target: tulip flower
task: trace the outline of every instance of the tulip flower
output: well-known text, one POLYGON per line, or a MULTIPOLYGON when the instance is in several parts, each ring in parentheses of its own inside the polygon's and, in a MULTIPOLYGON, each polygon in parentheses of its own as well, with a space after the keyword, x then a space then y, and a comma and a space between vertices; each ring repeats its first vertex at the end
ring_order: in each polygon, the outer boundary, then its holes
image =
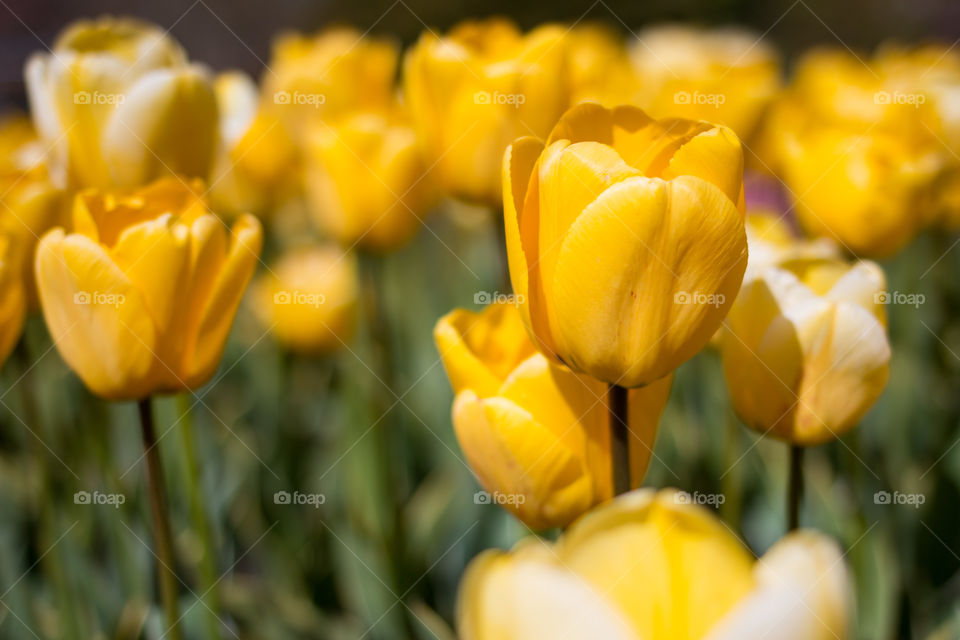
POLYGON ((270 327, 280 343, 293 351, 308 354, 321 354, 334 350, 350 340, 356 325, 357 281, 356 255, 343 252, 335 246, 317 246, 295 249, 284 254, 252 286, 254 309, 264 326, 270 327))
POLYGON ((955 179, 960 172, 960 163, 943 140, 946 135, 939 127, 932 97, 917 79, 923 75, 913 67, 882 59, 871 60, 869 68, 849 52, 838 50, 815 50, 799 62, 795 80, 771 112, 763 145, 768 163, 785 182, 794 201, 800 223, 812 235, 833 238, 857 256, 889 257, 908 243, 924 225, 939 219, 949 220, 960 198, 955 179))
POLYGON ((673 490, 640 489, 599 506, 572 525, 556 543, 526 539, 509 552, 490 550, 473 559, 461 582, 457 611, 458 636, 464 640, 534 640, 551 638, 625 640, 648 639, 695 640, 759 640, 766 637, 787 640, 843 640, 849 636, 852 589, 841 551, 831 539, 810 530, 786 535, 756 561, 733 533, 705 508, 690 503, 690 495, 673 490))
POLYGON ((19 261, 16 271, 22 279, 28 307, 35 307, 37 302, 33 268, 33 258, 37 241, 49 229, 61 223, 63 215, 63 193, 52 184, 44 164, 44 156, 42 146, 38 140, 29 119, 24 116, 10 116, 0 120, 0 227, 17 249, 6 259, 19 261))
POLYGON ((852 265, 836 260, 807 259, 764 270, 756 279, 745 284, 728 316, 721 349, 723 366, 734 409, 747 426, 802 447, 818 444, 836 437, 853 427, 881 395, 888 379, 891 352, 885 329, 883 272, 874 262, 858 262, 852 265))
POLYGON ((220 132, 217 156, 211 176, 210 195, 212 206, 219 212, 234 216, 250 211, 267 212, 279 197, 289 189, 290 178, 295 168, 296 149, 286 128, 277 117, 277 108, 262 103, 258 89, 252 78, 241 72, 227 72, 217 76, 214 86, 220 114, 220 132))
POLYGON ((209 73, 198 65, 189 64, 181 47, 160 27, 130 19, 101 18, 95 21, 77 21, 58 37, 50 53, 37 53, 26 62, 25 75, 32 116, 42 140, 51 147, 50 168, 57 185, 73 187, 136 187, 170 173, 206 179, 212 162, 217 132, 217 108, 209 73))
POLYGON ((462 22, 443 38, 426 31, 406 55, 404 66, 404 96, 423 142, 428 166, 432 166, 442 189, 455 197, 488 204, 500 204, 500 164, 504 149, 520 135, 545 136, 562 113, 568 102, 568 92, 560 78, 564 77, 565 53, 563 43, 564 29, 556 25, 542 26, 524 35, 509 20, 495 19, 462 22))
POLYGON ((662 25, 642 30, 630 50, 641 90, 636 103, 644 107, 655 117, 679 117, 720 123, 731 128, 743 139, 749 138, 756 129, 765 110, 776 95, 780 85, 780 61, 776 51, 757 34, 741 29, 706 29, 676 25, 662 25))
POLYGON ((73 206, 73 233, 56 228, 43 237, 36 251, 36 279, 42 310, 52 338, 62 356, 92 392, 108 399, 140 399, 153 394, 198 388, 212 376, 218 366, 237 306, 258 261, 262 237, 260 224, 253 216, 242 216, 228 233, 220 219, 206 208, 200 181, 187 185, 174 178, 167 178, 130 192, 81 191, 73 206))
POLYGON ((541 352, 574 370, 622 387, 643 386, 663 377, 703 348, 720 324, 738 291, 748 258, 743 219, 737 204, 742 202, 742 151, 737 137, 725 127, 682 120, 655 121, 635 107, 623 106, 610 110, 586 102, 567 111, 550 135, 545 146, 534 138, 519 138, 505 153, 503 168, 506 237, 511 279, 526 325, 541 352))
POLYGON ((566 34, 564 42, 567 53, 567 72, 572 104, 589 101, 612 107, 619 104, 635 103, 639 100, 641 81, 633 66, 621 36, 612 30, 597 24, 576 25, 566 34))
POLYGON ((309 122, 320 116, 342 115, 356 110, 376 110, 391 104, 394 99, 394 85, 398 62, 398 50, 396 44, 389 40, 367 36, 353 28, 335 27, 310 36, 293 33, 282 36, 274 43, 269 66, 271 72, 264 76, 264 98, 277 106, 279 115, 295 136, 301 135, 309 122))
MULTIPOLYGON (((513 304, 493 303, 478 314, 460 308, 441 318, 433 333, 456 396, 453 408, 453 422, 460 445, 484 489, 526 524, 535 529, 564 526, 594 505, 613 496, 609 414, 605 403, 606 385, 553 363, 537 352, 525 331, 520 315, 513 304)), ((645 388, 630 390, 629 450, 632 486, 639 486, 649 464, 659 420, 673 380, 669 376, 645 388)))
POLYGON ((789 265, 794 262, 803 260, 840 258, 840 248, 828 238, 819 238, 808 240, 799 237, 785 220, 783 215, 767 210, 750 210, 747 215, 745 227, 749 254, 748 262, 743 281, 744 285, 760 276, 768 267, 789 265))
POLYGON ((415 132, 398 112, 359 112, 344 118, 314 124, 304 151, 304 183, 309 199, 311 214, 325 232, 345 246, 355 246, 380 251, 396 248, 409 240, 433 205, 435 191, 419 152, 415 132))
POLYGON ((18 248, 7 234, 0 234, 0 367, 4 363, 19 339, 25 319, 27 302, 20 270, 21 260, 16 256, 18 248))

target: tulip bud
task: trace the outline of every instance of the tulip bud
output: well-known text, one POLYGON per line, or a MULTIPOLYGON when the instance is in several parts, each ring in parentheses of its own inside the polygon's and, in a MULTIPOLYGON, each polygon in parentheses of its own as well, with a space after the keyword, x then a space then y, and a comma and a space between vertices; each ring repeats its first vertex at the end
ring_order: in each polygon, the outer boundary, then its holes
POLYGON ((304 155, 305 184, 313 217, 324 231, 344 245, 382 251, 397 248, 409 240, 433 205, 436 193, 420 155, 414 130, 397 114, 385 112, 360 112, 346 118, 317 123, 311 129, 304 155))
POLYGON ((78 21, 66 29, 56 41, 50 54, 34 54, 26 64, 25 75, 31 109, 37 129, 45 143, 52 146, 51 171, 58 184, 75 188, 92 187, 133 187, 142 185, 157 177, 172 174, 206 178, 212 162, 216 137, 217 109, 209 74, 199 66, 188 64, 183 50, 160 27, 130 19, 101 18, 95 21, 78 21))
POLYGON ((35 265, 38 290, 44 317, 58 351, 91 391, 107 399, 141 399, 148 395, 196 388, 205 383, 217 369, 238 304, 257 263, 262 239, 260 223, 251 216, 242 216, 228 233, 223 222, 206 208, 200 181, 188 186, 172 177, 131 192, 83 191, 74 200, 72 234, 58 227, 43 237, 38 246, 35 265))
POLYGON ((847 639, 852 596, 849 574, 836 543, 819 533, 804 531, 787 535, 756 562, 734 534, 708 510, 692 502, 692 495, 672 490, 644 489, 621 495, 596 508, 568 528, 556 543, 525 539, 511 552, 487 551, 471 561, 462 581, 457 606, 458 637, 468 640, 522 640, 563 637, 571 640, 657 638, 685 638, 703 640, 738 640, 769 637, 809 640, 847 639))
POLYGON ((255 282, 253 289, 254 310, 264 326, 269 327, 280 343, 293 351, 315 355, 329 352, 340 347, 351 339, 356 323, 357 282, 357 268, 355 255, 343 252, 334 246, 318 246, 297 249, 286 253, 255 282))
MULTIPOLYGON (((435 339, 456 396, 453 408, 453 420, 458 440, 473 470, 487 493, 483 502, 494 502, 505 507, 533 529, 566 525, 593 505, 613 497, 610 445, 610 418, 605 399, 607 386, 550 362, 531 344, 515 306, 505 303, 493 303, 480 314, 458 309, 440 319, 434 331, 435 339)), ((659 419, 671 387, 671 376, 644 388, 630 391, 628 420, 630 436, 629 450, 632 486, 639 486, 649 464, 659 419)))
POLYGON ((782 268, 769 267, 756 279, 744 285, 728 317, 721 350, 725 375, 736 412, 749 427, 797 445, 812 446, 833 439, 853 427, 879 397, 887 383, 891 353, 885 330, 883 271, 872 262, 859 262, 851 266, 835 260, 810 260, 796 261, 782 268))
POLYGON ((681 120, 655 121, 635 107, 623 106, 610 110, 585 102, 568 111, 553 130, 545 146, 533 138, 518 139, 506 152, 503 165, 506 238, 511 278, 525 322, 539 349, 556 361, 608 383, 629 387, 643 386, 663 377, 703 348, 722 321, 739 288, 748 259, 743 220, 736 204, 742 203, 742 153, 738 138, 726 127, 681 120))
POLYGON ((442 190, 458 198, 492 204, 500 204, 500 164, 504 149, 519 135, 545 136, 561 114, 568 101, 567 88, 557 79, 564 77, 565 56, 563 42, 564 29, 556 25, 543 25, 524 36, 512 22, 501 19, 462 22, 443 38, 427 31, 406 55, 404 66, 404 96, 424 146, 427 164, 432 166, 442 190))

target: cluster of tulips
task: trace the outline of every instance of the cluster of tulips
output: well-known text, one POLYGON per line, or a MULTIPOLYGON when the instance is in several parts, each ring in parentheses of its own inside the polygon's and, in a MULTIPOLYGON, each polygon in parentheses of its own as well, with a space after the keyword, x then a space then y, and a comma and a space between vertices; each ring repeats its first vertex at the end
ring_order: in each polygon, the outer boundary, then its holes
POLYGON ((10 116, 0 126, 0 359, 11 354, 29 310, 40 309, 56 349, 89 390, 108 401, 139 401, 154 509, 159 581, 172 637, 179 637, 170 535, 150 404, 153 395, 196 390, 214 375, 246 289, 250 310, 287 350, 317 357, 349 343, 357 323, 361 263, 406 244, 444 197, 488 208, 502 235, 512 295, 477 312, 458 308, 439 320, 433 335, 455 393, 452 414, 456 437, 480 484, 532 530, 565 528, 555 542, 532 536, 510 552, 490 551, 473 560, 462 581, 456 623, 463 639, 604 638, 844 638, 852 630, 850 580, 838 545, 814 530, 793 530, 758 560, 712 512, 671 489, 641 488, 676 368, 707 347, 719 352, 733 408, 745 425, 792 448, 791 530, 795 528, 802 483, 801 450, 836 438, 856 425, 883 392, 890 369, 882 269, 865 258, 890 256, 923 227, 960 225, 960 52, 937 46, 884 48, 866 61, 843 49, 806 54, 786 84, 777 53, 752 33, 670 26, 645 29, 631 45, 601 26, 543 25, 525 34, 505 19, 464 22, 442 36, 428 30, 403 56, 394 42, 344 28, 278 38, 260 84, 241 72, 210 73, 157 25, 106 17, 71 25, 24 69, 31 116, 10 116), (270 262, 261 263, 265 225, 270 262))

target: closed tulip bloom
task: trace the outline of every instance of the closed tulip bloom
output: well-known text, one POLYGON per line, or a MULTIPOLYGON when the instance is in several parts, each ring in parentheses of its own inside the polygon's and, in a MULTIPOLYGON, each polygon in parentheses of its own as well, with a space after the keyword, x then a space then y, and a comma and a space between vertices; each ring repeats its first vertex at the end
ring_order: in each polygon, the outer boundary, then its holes
POLYGON ((18 248, 11 240, 9 235, 0 233, 0 367, 4 363, 16 344, 20 336, 26 314, 27 301, 24 289, 23 278, 20 272, 21 261, 17 255, 18 248))
POLYGON ((263 235, 258 221, 252 216, 241 217, 229 232, 219 218, 207 209, 199 181, 189 186, 172 177, 131 192, 84 191, 74 201, 72 234, 58 227, 43 237, 37 249, 36 274, 40 300, 47 326, 60 353, 91 391, 107 399, 140 399, 149 395, 197 388, 208 380, 217 369, 238 304, 257 263, 263 235))
POLYGON ((295 166, 296 150, 287 129, 277 118, 277 108, 261 102, 260 93, 256 83, 247 75, 241 72, 227 72, 217 76, 214 86, 219 110, 219 140, 217 156, 211 176, 210 193, 211 204, 218 212, 232 216, 251 211, 268 212, 274 202, 288 188, 295 166))
POLYGON ((217 108, 209 72, 196 65, 189 64, 181 47, 159 27, 131 19, 102 18, 94 21, 77 21, 57 38, 51 53, 34 54, 26 64, 25 74, 32 115, 41 138, 52 147, 50 167, 58 184, 74 187, 136 187, 170 173, 206 178, 213 158, 217 131, 217 108))
POLYGON ((564 28, 548 24, 523 35, 511 21, 495 19, 463 22, 442 38, 426 31, 406 55, 404 69, 404 96, 423 142, 428 165, 432 166, 442 190, 455 197, 488 204, 500 204, 500 163, 504 150, 516 137, 524 135, 545 136, 565 109, 569 99, 567 89, 559 79, 564 77, 565 53, 563 42, 564 28))
POLYGON ((688 503, 691 496, 672 490, 640 489, 599 506, 572 525, 555 544, 526 538, 512 552, 486 551, 471 562, 461 583, 457 611, 458 636, 464 640, 545 640, 553 638, 623 640, 759 640, 764 637, 785 640, 843 640, 848 637, 852 589, 841 551, 831 539, 809 530, 788 534, 756 561, 735 535, 706 508, 688 503))
POLYGON ((410 239, 434 204, 436 192, 420 155, 415 132, 398 112, 361 112, 339 119, 318 123, 312 128, 304 153, 305 184, 312 216, 324 231, 345 246, 357 246, 377 251, 385 251, 399 247, 410 239))
MULTIPOLYGON (((610 418, 605 399, 606 385, 548 361, 531 343, 515 306, 496 302, 479 314, 459 309, 440 319, 433 334, 456 395, 453 408, 453 422, 462 450, 483 487, 492 494, 505 497, 504 506, 535 530, 565 525, 597 503, 613 497, 610 445, 610 418)), ((644 388, 629 391, 629 449, 632 486, 639 486, 649 465, 660 415, 667 400, 672 380, 671 376, 644 388)))
POLYGON ((62 223, 64 216, 64 200, 62 191, 53 185, 43 162, 44 156, 42 145, 38 140, 29 119, 24 116, 10 116, 0 120, 0 231, 6 234, 9 240, 16 248, 6 260, 18 260, 16 271, 23 280, 24 292, 29 307, 35 307, 37 301, 33 267, 34 252, 39 238, 49 229, 62 223))
POLYGON ((386 39, 370 37, 353 28, 345 27, 334 27, 312 35, 293 33, 283 35, 275 41, 269 65, 270 71, 264 78, 264 98, 280 108, 277 112, 294 135, 299 137, 308 123, 320 116, 326 117, 348 113, 355 109, 366 110, 383 108, 394 100, 399 51, 395 43, 386 39))
POLYGON ((840 261, 809 259, 766 269, 760 276, 743 287, 727 319, 721 350, 724 370, 734 409, 748 427, 800 446, 821 444, 852 428, 880 396, 888 380, 891 351, 886 334, 884 306, 884 275, 876 263, 860 262, 850 265, 840 261))
POLYGON ((647 109, 655 117, 681 117, 720 123, 731 128, 744 140, 751 136, 780 87, 780 61, 777 52, 757 34, 741 29, 707 29, 677 25, 662 25, 642 30, 630 50, 641 90, 637 103, 647 109))
POLYGON ((270 329, 281 344, 292 351, 312 355, 324 354, 337 349, 349 341, 355 329, 358 273, 355 255, 331 245, 299 248, 283 254, 252 286, 254 308, 262 324, 270 329))
POLYGON ((739 140, 727 127, 682 120, 655 121, 638 109, 624 105, 611 110, 586 102, 568 111, 552 132, 545 146, 534 138, 519 138, 506 152, 503 166, 506 237, 511 280, 526 324, 541 351, 573 369, 609 383, 633 388, 663 377, 703 348, 723 319, 740 286, 747 260, 744 222, 736 203, 742 202, 742 154, 739 140))

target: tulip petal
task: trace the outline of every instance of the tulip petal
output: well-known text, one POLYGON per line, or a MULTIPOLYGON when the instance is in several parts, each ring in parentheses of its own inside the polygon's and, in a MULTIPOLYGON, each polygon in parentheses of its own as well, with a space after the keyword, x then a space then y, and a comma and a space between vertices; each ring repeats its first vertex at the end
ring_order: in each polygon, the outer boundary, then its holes
POLYGON ((36 260, 36 274, 43 313, 54 342, 65 360, 93 392, 107 399, 136 399, 153 392, 151 374, 155 361, 156 331, 139 290, 96 242, 77 234, 66 236, 60 228, 45 235, 38 246, 36 260))
POLYGON ((743 154, 740 141, 732 131, 724 127, 717 126, 693 137, 676 151, 662 175, 663 179, 669 179, 682 175, 690 175, 699 177, 716 186, 734 203, 740 206, 740 202, 743 197, 743 154))
POLYGON ((511 554, 491 550, 483 553, 473 560, 465 573, 458 596, 457 617, 458 636, 465 640, 554 640, 561 637, 570 640, 591 640, 597 638, 608 640, 652 640, 652 636, 637 636, 602 594, 571 572, 549 558, 549 549, 538 554, 515 551, 511 554))
POLYGON ((661 378, 702 349, 721 323, 741 284, 747 257, 745 233, 739 212, 721 190, 697 177, 683 176, 666 183, 658 179, 630 178, 611 187, 587 208, 566 235, 557 264, 553 283, 555 314, 564 320, 557 329, 572 367, 605 381, 633 388, 661 378))
POLYGON ((557 439, 556 435, 539 423, 525 410, 507 399, 498 397, 482 400, 469 389, 456 396, 453 411, 453 419, 457 437, 471 467, 487 490, 501 494, 507 499, 505 506, 532 528, 541 529, 565 524, 585 511, 593 502, 593 488, 587 469, 575 451, 557 439))
POLYGON ((240 301, 257 265, 262 244, 262 228, 258 220, 250 215, 244 215, 236 222, 231 230, 230 248, 220 268, 206 301, 192 349, 189 353, 184 379, 190 389, 200 386, 212 376, 219 364, 230 328, 240 301))

